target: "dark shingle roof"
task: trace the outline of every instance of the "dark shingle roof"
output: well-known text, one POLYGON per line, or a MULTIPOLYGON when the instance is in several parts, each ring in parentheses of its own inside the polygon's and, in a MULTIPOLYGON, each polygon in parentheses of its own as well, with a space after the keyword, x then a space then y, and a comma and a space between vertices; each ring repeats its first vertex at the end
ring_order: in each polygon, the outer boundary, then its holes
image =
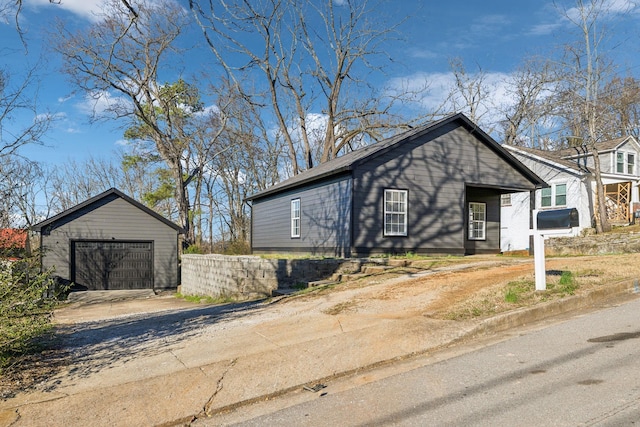
POLYGON ((267 189, 250 196, 247 200, 253 200, 271 195, 325 178, 352 171, 357 165, 385 152, 401 142, 422 136, 450 123, 457 121, 470 131, 475 133, 492 149, 522 174, 530 181, 536 185, 544 185, 544 181, 527 168, 462 113, 458 113, 413 129, 398 134, 377 143, 361 148, 302 172, 295 176, 279 183, 267 189))
POLYGON ((183 232, 182 228, 151 209, 128 196, 115 188, 110 189, 79 204, 37 224, 33 226, 33 230, 40 231, 47 226, 56 224, 57 222, 74 213, 108 197, 117 197, 121 198, 153 217, 181 233, 183 232))

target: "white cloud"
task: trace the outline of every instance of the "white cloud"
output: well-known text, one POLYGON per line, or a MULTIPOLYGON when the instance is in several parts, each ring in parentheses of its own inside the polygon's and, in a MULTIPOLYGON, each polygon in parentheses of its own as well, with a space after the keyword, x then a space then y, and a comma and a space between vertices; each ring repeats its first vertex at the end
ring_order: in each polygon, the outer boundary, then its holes
POLYGON ((96 20, 100 11, 102 10, 102 5, 104 4, 104 0, 64 0, 57 4, 53 4, 48 0, 25 0, 24 3, 27 6, 37 8, 57 8, 68 11, 74 14, 90 20, 96 20))
POLYGON ((105 92, 95 92, 85 95, 83 101, 77 104, 77 108, 85 114, 90 115, 100 116, 109 111, 113 111, 115 109, 125 108, 130 102, 123 98, 112 96, 109 92, 103 91, 105 92))
POLYGON ((64 103, 73 98, 74 98, 74 96, 73 94, 66 97, 59 97, 57 100, 58 103, 64 103))
MULTIPOLYGON (((391 91, 396 94, 411 92, 417 94, 414 107, 424 112, 451 112, 455 105, 448 99, 455 84, 454 74, 450 72, 442 73, 430 73, 420 72, 405 77, 393 79, 390 83, 391 91)), ((507 107, 514 104, 514 100, 511 96, 508 89, 512 74, 497 72, 485 72, 483 78, 483 85, 486 91, 478 116, 482 118, 481 126, 489 129, 494 128, 495 124, 502 120, 502 111, 507 107)), ((465 105, 462 101, 458 99, 458 105, 465 105)), ((472 79, 476 76, 472 73, 468 76, 472 79)), ((469 113, 463 109, 457 112, 469 113)))

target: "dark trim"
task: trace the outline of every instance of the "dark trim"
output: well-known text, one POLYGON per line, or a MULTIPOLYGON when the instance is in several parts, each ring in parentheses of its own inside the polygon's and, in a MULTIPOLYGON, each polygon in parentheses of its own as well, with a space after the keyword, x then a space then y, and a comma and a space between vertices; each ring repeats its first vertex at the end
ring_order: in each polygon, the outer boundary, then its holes
MULTIPOLYGON (((244 202, 249 205, 250 209, 250 228, 249 245, 250 253, 253 254, 253 242, 254 228, 253 230, 254 225, 253 216, 253 204, 248 201, 244 202)), ((211 235, 210 238, 213 240, 211 235)))
POLYGON ((60 213, 37 224, 32 227, 33 230, 41 232, 43 228, 50 226, 54 229, 56 223, 62 220, 66 217, 80 210, 88 207, 110 196, 114 195, 123 199, 139 209, 170 227, 176 230, 180 234, 184 234, 184 230, 179 226, 156 212, 128 196, 115 188, 110 189, 75 206, 60 213))

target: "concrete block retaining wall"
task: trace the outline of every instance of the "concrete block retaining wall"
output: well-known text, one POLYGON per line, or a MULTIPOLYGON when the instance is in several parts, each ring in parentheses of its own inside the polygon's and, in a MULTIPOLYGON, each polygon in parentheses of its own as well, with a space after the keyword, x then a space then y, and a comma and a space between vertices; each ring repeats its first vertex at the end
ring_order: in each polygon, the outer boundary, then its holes
POLYGON ((554 237, 545 241, 545 253, 548 255, 598 255, 616 253, 629 253, 640 252, 640 233, 632 233, 608 233, 600 235, 593 234, 581 237, 554 237))
POLYGON ((182 255, 181 272, 181 293, 185 295, 197 295, 210 296, 215 298, 223 296, 241 299, 272 295, 272 291, 281 288, 289 288, 299 284, 305 284, 309 282, 329 279, 335 274, 355 273, 360 270, 363 261, 356 259, 264 259, 257 256, 228 256, 216 254, 200 255, 190 255, 182 255))

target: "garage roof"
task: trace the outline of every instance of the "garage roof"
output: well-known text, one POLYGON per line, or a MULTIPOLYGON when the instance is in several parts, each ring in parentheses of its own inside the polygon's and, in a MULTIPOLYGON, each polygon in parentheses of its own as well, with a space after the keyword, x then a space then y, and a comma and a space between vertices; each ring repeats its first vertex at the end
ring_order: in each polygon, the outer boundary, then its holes
POLYGON ((67 222, 71 215, 83 209, 90 208, 94 205, 100 205, 101 202, 107 202, 119 197, 158 220, 182 234, 184 229, 156 212, 115 188, 112 188, 75 206, 60 213, 33 226, 34 231, 42 232, 42 228, 55 228, 60 225, 67 222))

